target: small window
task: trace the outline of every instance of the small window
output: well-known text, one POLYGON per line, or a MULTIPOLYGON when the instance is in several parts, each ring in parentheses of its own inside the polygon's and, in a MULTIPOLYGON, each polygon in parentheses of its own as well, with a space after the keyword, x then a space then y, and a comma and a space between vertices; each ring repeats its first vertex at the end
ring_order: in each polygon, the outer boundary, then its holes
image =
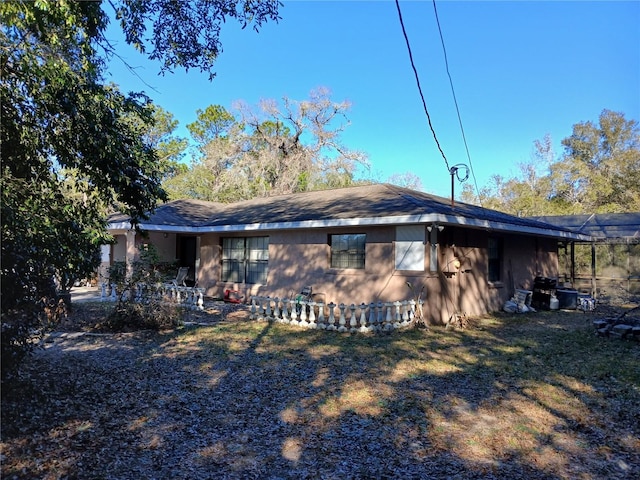
POLYGON ((365 269, 365 254, 366 234, 342 234, 340 235, 330 235, 331 253, 331 268, 342 269, 365 269))
POLYGON ((422 225, 412 225, 410 226, 400 226, 396 227, 395 255, 395 270, 424 271, 425 259, 425 227, 422 225))
POLYGON ((488 282, 499 282, 503 279, 501 277, 502 263, 502 243, 501 239, 493 237, 489 237, 488 242, 488 282))
POLYGON ((269 237, 239 237, 235 238, 222 238, 222 268, 221 281, 228 282, 254 284, 266 284, 268 273, 268 257, 269 237))

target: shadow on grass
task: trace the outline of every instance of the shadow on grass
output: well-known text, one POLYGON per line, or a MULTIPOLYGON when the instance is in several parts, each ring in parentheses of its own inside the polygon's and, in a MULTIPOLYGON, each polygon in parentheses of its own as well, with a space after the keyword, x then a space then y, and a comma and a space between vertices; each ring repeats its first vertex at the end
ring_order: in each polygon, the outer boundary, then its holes
POLYGON ((85 337, 57 345, 59 356, 45 355, 34 358, 25 384, 38 385, 37 393, 15 408, 37 413, 29 418, 11 417, 8 430, 3 407, 3 449, 14 458, 4 463, 5 475, 38 475, 57 471, 79 478, 94 478, 104 468, 115 478, 492 478, 635 478, 640 472, 638 412, 640 408, 639 348, 635 344, 594 337, 588 315, 560 313, 525 316, 500 316, 483 319, 472 329, 457 332, 438 328, 382 335, 345 335, 259 322, 235 322, 140 337, 132 335, 106 341, 101 337, 85 337))

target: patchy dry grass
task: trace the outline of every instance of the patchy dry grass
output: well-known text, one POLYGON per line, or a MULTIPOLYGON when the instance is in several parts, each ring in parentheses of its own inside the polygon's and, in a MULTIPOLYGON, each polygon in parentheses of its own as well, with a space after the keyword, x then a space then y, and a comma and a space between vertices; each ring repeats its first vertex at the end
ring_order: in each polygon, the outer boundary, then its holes
POLYGON ((8 393, 2 408, 2 478, 274 478, 393 478, 628 479, 640 477, 640 348, 637 343, 595 337, 591 323, 595 315, 576 312, 551 312, 516 316, 498 315, 477 320, 472 328, 461 332, 436 328, 383 335, 344 335, 240 319, 156 334, 146 332, 109 335, 59 335, 25 365, 20 390, 8 393))

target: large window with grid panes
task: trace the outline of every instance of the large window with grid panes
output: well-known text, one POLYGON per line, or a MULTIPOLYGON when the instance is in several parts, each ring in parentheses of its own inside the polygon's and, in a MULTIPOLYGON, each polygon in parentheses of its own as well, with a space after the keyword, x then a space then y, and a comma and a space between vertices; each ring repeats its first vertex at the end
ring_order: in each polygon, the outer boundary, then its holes
POLYGON ((340 269, 365 269, 365 256, 366 234, 332 234, 329 239, 331 250, 331 258, 330 262, 331 268, 340 269))
POLYGON ((230 282, 252 284, 267 284, 269 251, 269 237, 229 237, 222 239, 222 269, 221 280, 224 282, 230 282))

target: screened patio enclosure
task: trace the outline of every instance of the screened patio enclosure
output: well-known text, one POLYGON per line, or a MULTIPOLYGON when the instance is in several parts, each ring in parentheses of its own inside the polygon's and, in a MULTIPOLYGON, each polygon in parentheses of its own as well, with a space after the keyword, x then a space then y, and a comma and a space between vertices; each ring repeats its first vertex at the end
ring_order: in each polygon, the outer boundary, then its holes
POLYGON ((601 214, 534 217, 548 223, 577 231, 593 237, 594 242, 564 242, 559 245, 559 280, 570 283, 578 290, 589 293, 598 298, 621 297, 638 298, 640 294, 640 213, 624 213, 620 214, 601 214))

